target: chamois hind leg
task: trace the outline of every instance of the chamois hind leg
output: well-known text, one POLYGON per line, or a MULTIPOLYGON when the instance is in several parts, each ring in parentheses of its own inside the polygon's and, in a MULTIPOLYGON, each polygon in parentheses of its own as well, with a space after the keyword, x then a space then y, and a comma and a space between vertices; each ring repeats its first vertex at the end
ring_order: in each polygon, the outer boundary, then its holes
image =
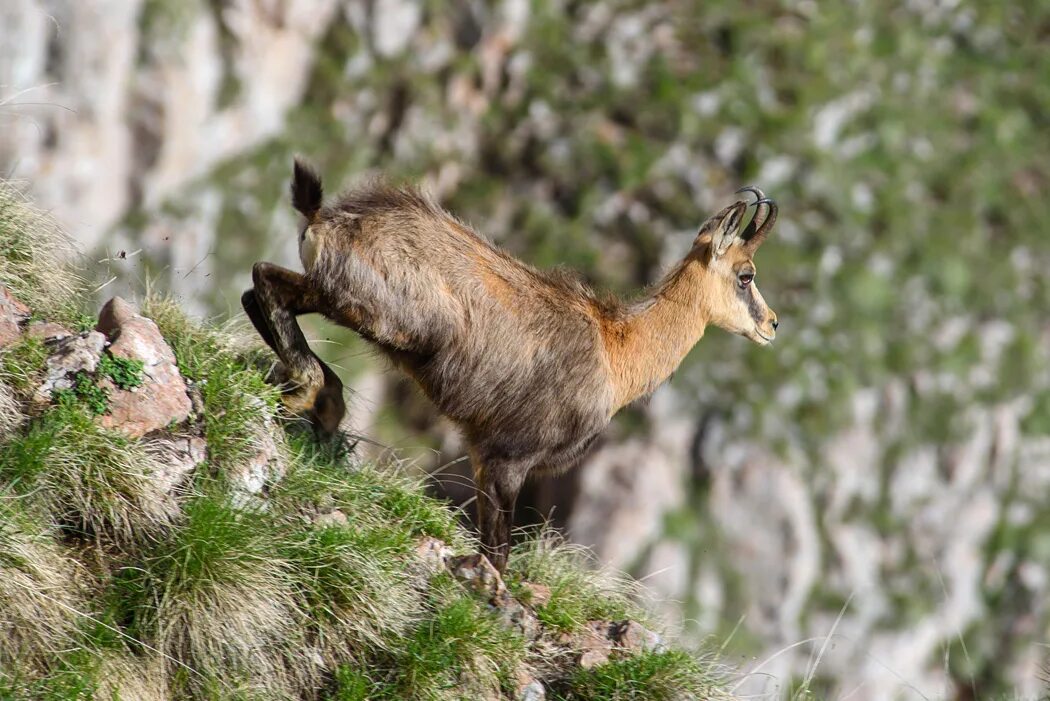
POLYGON ((275 352, 285 365, 291 386, 283 398, 285 406, 294 413, 309 415, 316 425, 326 433, 334 433, 346 412, 342 383, 331 369, 318 358, 310 348, 296 320, 299 314, 321 312, 319 295, 310 286, 303 275, 268 263, 258 263, 253 268, 254 289, 247 291, 242 297, 242 304, 249 318, 264 340, 275 352))
POLYGON ((510 551, 514 506, 529 467, 528 463, 517 460, 483 458, 474 453, 473 457, 479 532, 484 551, 496 569, 502 574, 505 570, 510 551))

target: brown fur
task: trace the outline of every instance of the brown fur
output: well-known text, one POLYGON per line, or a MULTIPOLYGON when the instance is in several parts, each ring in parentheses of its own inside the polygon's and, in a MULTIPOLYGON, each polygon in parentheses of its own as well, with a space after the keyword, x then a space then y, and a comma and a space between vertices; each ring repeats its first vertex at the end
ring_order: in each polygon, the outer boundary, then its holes
MULTIPOLYGON (((711 323, 766 344, 773 338, 776 319, 753 284, 741 286, 737 275, 754 269, 752 255, 770 227, 753 224, 738 232, 747 205, 739 200, 704 223, 689 254, 647 295, 631 305, 600 297, 569 273, 537 270, 505 254, 414 189, 372 185, 349 192, 328 207, 321 206, 321 181, 307 168, 297 165, 293 187, 295 204, 309 219, 299 241, 305 276, 261 262, 253 270, 255 287, 242 297, 247 314, 287 367, 289 384, 284 403, 294 411, 308 413, 323 430, 334 431, 345 412, 340 381, 310 350, 294 317, 314 311, 357 331, 412 377, 443 412, 461 427, 474 462, 481 536, 497 568, 506 566, 512 508, 527 474, 563 470, 576 463, 621 406, 651 392, 670 375, 711 323)), ((766 200, 756 215, 772 223, 776 206, 766 200)))

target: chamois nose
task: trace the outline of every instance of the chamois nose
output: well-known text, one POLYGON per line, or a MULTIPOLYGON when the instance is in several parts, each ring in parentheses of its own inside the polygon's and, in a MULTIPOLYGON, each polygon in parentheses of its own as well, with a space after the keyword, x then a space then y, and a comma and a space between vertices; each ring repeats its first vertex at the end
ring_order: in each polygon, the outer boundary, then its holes
POLYGON ((777 330, 779 325, 779 324, 778 320, 773 320, 772 322, 772 326, 774 330, 777 330))

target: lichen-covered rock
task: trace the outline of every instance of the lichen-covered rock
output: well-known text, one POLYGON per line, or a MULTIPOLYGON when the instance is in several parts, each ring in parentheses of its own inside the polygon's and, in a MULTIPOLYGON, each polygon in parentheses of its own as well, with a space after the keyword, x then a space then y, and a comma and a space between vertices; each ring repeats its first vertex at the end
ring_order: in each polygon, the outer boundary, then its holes
POLYGON ((16 341, 21 334, 21 326, 30 316, 30 309, 16 298, 4 287, 0 284, 0 349, 16 341))
POLYGON ((157 438, 150 441, 148 445, 150 451, 157 459, 158 468, 153 471, 150 476, 164 494, 169 494, 186 481, 196 466, 207 459, 207 447, 204 439, 197 436, 177 436, 169 438, 157 438))
POLYGON ((533 640, 539 637, 542 631, 539 620, 531 609, 527 607, 508 593, 505 592, 489 601, 497 611, 500 619, 507 627, 516 629, 520 634, 528 640, 533 640))
POLYGON ((84 334, 62 338, 53 344, 54 348, 45 363, 45 376, 43 382, 33 394, 33 403, 39 408, 50 404, 54 391, 71 389, 73 385, 73 377, 80 371, 91 373, 95 371, 106 344, 106 336, 96 331, 92 331, 84 334))
POLYGON ((272 421, 268 419, 255 431, 253 445, 254 451, 249 458, 238 464, 227 466, 227 476, 237 494, 249 499, 262 494, 267 487, 279 481, 285 474, 287 466, 282 457, 280 445, 275 437, 276 427, 272 421))

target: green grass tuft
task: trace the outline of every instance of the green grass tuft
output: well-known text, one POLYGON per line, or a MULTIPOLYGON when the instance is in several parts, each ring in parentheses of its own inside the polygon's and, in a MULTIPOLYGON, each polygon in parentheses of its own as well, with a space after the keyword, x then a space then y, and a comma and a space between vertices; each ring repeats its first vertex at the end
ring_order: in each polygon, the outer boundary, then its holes
POLYGON ((354 513, 352 525, 309 526, 292 532, 283 548, 283 556, 293 568, 297 586, 322 655, 331 662, 345 662, 360 651, 393 649, 398 639, 421 617, 420 582, 405 566, 406 557, 404 535, 395 523, 362 522, 354 513))
POLYGON ((638 603, 640 591, 638 585, 624 575, 608 569, 596 568, 593 557, 587 549, 566 543, 561 536, 552 531, 544 531, 516 546, 509 563, 508 584, 513 592, 519 591, 518 582, 525 581, 547 585, 550 589, 550 601, 537 609, 537 616, 544 624, 565 632, 580 630, 588 621, 630 619, 644 622, 648 617, 646 611, 638 603))
POLYGON ((142 444, 100 427, 86 411, 75 402, 66 400, 51 408, 22 435, 14 437, 0 447, 0 484, 50 516, 51 521, 85 534, 110 537, 123 543, 147 537, 171 521, 177 511, 174 501, 149 476, 161 467, 142 444))
POLYGON ((18 341, 0 351, 0 381, 23 392, 32 387, 42 374, 48 351, 41 340, 24 334, 18 341))
POLYGON ((383 685, 372 680, 361 665, 341 665, 336 671, 334 678, 334 691, 327 697, 328 701, 379 701, 391 698, 391 690, 383 685))
POLYGON ((36 677, 45 671, 54 653, 72 648, 78 623, 75 611, 83 608, 81 582, 83 571, 57 542, 52 528, 46 525, 46 521, 7 492, 0 492, 0 612, 0 641, 0 680, 7 675, 36 677))
POLYGON ((554 701, 672 701, 685 698, 725 698, 722 681, 711 674, 712 667, 689 653, 674 650, 658 652, 646 652, 633 656, 616 659, 589 669, 579 669, 571 677, 564 691, 553 696, 554 701))
POLYGON ((386 524, 396 523, 405 544, 424 536, 431 536, 442 540, 457 548, 465 548, 468 544, 455 512, 447 504, 425 495, 423 478, 410 475, 398 466, 385 467, 371 463, 348 465, 347 458, 334 451, 331 445, 321 445, 304 433, 288 435, 288 443, 292 459, 297 467, 278 487, 273 498, 304 506, 340 509, 355 516, 354 523, 370 520, 386 524))
POLYGON ((116 578, 112 598, 122 603, 129 633, 197 671, 189 674, 185 667, 168 664, 168 672, 178 677, 188 694, 201 696, 210 686, 250 689, 252 682, 293 695, 312 675, 311 664, 302 658, 302 621, 290 564, 279 556, 280 529, 271 516, 260 510, 235 507, 226 497, 214 490, 194 496, 184 507, 184 519, 169 536, 145 552, 138 563, 122 570, 116 578))
POLYGON ((0 284, 9 289, 15 297, 30 307, 35 314, 54 321, 74 322, 79 314, 77 294, 83 291, 83 283, 68 265, 74 251, 72 244, 48 216, 29 205, 22 195, 9 184, 0 180, 0 284))
POLYGON ((458 583, 439 579, 431 585, 432 616, 420 625, 397 656, 395 689, 397 693, 393 698, 416 699, 428 701, 468 698, 487 698, 509 688, 514 671, 527 657, 527 643, 521 636, 506 627, 477 599, 465 595, 458 583))
POLYGON ((21 412, 21 406, 18 398, 14 391, 7 385, 0 383, 0 444, 9 437, 15 434, 24 421, 21 412))

